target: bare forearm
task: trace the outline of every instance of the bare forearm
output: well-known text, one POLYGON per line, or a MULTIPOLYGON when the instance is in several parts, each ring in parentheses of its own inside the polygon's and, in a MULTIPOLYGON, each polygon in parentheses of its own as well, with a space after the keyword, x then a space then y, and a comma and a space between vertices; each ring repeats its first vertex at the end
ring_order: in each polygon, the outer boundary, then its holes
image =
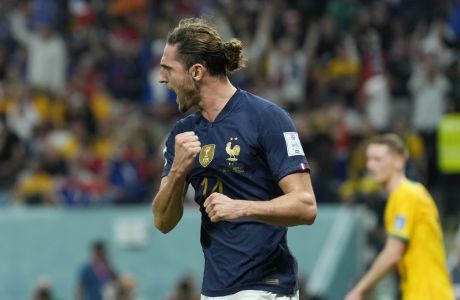
POLYGON ((184 177, 171 172, 168 177, 166 182, 161 186, 159 191, 152 202, 152 211, 154 218, 154 224, 161 232, 166 233, 173 229, 181 219, 183 212, 183 200, 186 183, 184 177))
POLYGON ((286 227, 304 224, 312 224, 315 219, 317 210, 313 195, 307 192, 293 192, 268 201, 250 201, 246 211, 246 216, 250 217, 262 222, 286 227))
POLYGON ((213 193, 205 200, 203 205, 209 217, 212 222, 235 220, 246 218, 254 219, 264 223, 287 227, 304 224, 312 224, 316 217, 317 212, 316 201, 308 174, 304 173, 295 173, 287 176, 280 180, 279 184, 285 195, 266 201, 234 200, 220 193, 213 193))
POLYGON ((379 255, 369 270, 365 275, 358 283, 355 288, 365 293, 366 293, 382 278, 390 272, 395 266, 397 262, 390 257, 387 252, 383 251, 379 255))
MULTIPOLYGON (((163 178, 161 182, 159 191, 153 201, 152 206, 152 211, 154 218, 154 224, 161 232, 166 233, 173 229, 181 219, 183 212, 183 201, 186 185, 186 177, 193 166, 196 157, 201 150, 201 144, 196 134, 192 131, 180 133, 175 136, 174 159, 168 176, 163 178)), ((165 148, 165 153, 167 152, 167 148, 165 148)), ((165 162, 168 163, 168 158, 165 162)))

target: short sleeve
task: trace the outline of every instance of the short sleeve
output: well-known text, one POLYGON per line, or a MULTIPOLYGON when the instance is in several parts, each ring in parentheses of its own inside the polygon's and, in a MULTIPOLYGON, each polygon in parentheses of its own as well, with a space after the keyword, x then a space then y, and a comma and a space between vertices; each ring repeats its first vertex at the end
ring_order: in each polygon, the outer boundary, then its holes
POLYGON ((165 160, 163 169, 162 176, 163 177, 168 175, 171 169, 172 164, 174 159, 175 147, 175 137, 177 133, 176 127, 175 127, 168 136, 166 140, 164 150, 163 148, 163 153, 165 160))
POLYGON ((277 181, 290 174, 300 172, 310 172, 309 166, 296 129, 289 115, 283 110, 276 106, 271 106, 262 112, 262 116, 259 125, 259 141, 272 174, 277 181))
POLYGON ((388 235, 398 238, 405 241, 410 241, 414 226, 415 222, 416 214, 416 208, 413 203, 415 203, 409 197, 404 199, 392 199, 394 204, 392 208, 392 212, 387 221, 386 227, 386 231, 388 235))

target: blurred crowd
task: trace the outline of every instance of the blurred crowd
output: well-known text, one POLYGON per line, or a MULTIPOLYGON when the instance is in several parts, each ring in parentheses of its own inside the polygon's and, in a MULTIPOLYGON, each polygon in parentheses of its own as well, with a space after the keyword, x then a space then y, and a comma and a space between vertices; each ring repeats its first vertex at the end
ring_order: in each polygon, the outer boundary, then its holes
MULTIPOLYGON (((136 278, 131 274, 118 272, 110 258, 105 243, 101 240, 95 240, 91 246, 90 253, 88 260, 82 264, 81 269, 78 270, 75 295, 71 298, 78 300, 145 300, 138 292, 136 278)), ((46 276, 41 276, 37 281, 32 294, 31 300, 59 300, 63 298, 58 296, 51 279, 46 276)))
MULTIPOLYGON (((88 259, 83 263, 78 271, 75 294, 73 299, 80 300, 136 300, 157 299, 150 297, 145 299, 137 284, 137 281, 134 275, 127 273, 121 272, 116 268, 117 262, 110 257, 108 248, 103 240, 94 240, 91 245, 88 259)), ((194 273, 184 273, 176 282, 168 293, 164 298, 166 300, 200 300, 200 293, 198 279, 194 273)), ((37 281, 33 290, 31 300, 58 300, 63 299, 56 294, 58 294, 51 279, 46 276, 41 276, 37 281)), ((299 278, 299 292, 300 300, 320 300, 321 298, 311 296, 309 290, 306 276, 302 275, 299 278)))
POLYGON ((163 142, 173 123, 182 116, 177 112, 174 94, 158 83, 158 67, 167 33, 182 17, 205 16, 214 22, 225 39, 236 37, 244 42, 249 67, 232 75, 231 80, 237 86, 276 102, 292 114, 311 166, 318 202, 358 202, 361 197, 378 189, 365 175, 364 140, 374 133, 392 131, 404 137, 410 149, 411 158, 408 171, 411 178, 424 182, 431 188, 443 188, 442 175, 437 168, 436 129, 443 114, 460 111, 460 0, 382 0, 276 1, 210 0, 109 0, 14 0, 0 2, 0 203, 13 203, 77 206, 143 203, 151 200, 158 183, 164 161, 162 154, 163 142))

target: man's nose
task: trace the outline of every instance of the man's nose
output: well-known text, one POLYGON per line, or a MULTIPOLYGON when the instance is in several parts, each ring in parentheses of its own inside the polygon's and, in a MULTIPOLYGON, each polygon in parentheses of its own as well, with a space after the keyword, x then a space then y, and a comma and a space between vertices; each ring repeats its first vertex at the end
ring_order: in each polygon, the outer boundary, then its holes
POLYGON ((372 163, 371 162, 367 162, 366 165, 367 170, 371 170, 372 168, 372 163))
POLYGON ((159 83, 167 83, 167 80, 165 76, 164 77, 164 72, 160 70, 159 75, 159 83))

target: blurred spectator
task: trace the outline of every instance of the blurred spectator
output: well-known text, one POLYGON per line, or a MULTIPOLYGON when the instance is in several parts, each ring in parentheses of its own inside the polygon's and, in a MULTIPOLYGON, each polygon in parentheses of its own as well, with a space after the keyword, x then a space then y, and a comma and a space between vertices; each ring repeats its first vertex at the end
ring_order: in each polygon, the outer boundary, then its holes
POLYGON ((51 281, 47 278, 40 278, 38 281, 36 286, 32 297, 31 300, 59 300, 59 298, 55 297, 53 291, 53 287, 51 281))
POLYGON ((41 154, 40 159, 42 163, 43 169, 45 172, 56 179, 60 179, 64 177, 68 174, 68 165, 66 160, 60 155, 56 149, 48 143, 44 143, 41 151, 40 152, 41 154))
POLYGON ((32 205, 53 205, 57 203, 54 183, 52 177, 44 171, 42 162, 38 160, 29 161, 29 165, 27 169, 23 171, 18 181, 14 192, 13 199, 17 202, 32 205))
POLYGON ((138 204, 149 200, 147 192, 151 188, 148 187, 152 173, 149 154, 154 143, 150 128, 138 120, 142 117, 136 113, 128 113, 125 117, 126 125, 118 130, 118 139, 110 157, 108 160, 107 175, 113 194, 113 203, 120 204, 138 204))
POLYGON ((376 131, 383 132, 389 129, 390 121, 390 115, 392 111, 392 105, 388 80, 385 71, 385 67, 383 62, 382 45, 380 37, 375 30, 368 30, 365 36, 364 44, 363 65, 363 83, 360 96, 359 103, 363 110, 367 120, 376 131))
MULTIPOLYGON (((386 64, 387 70, 386 74, 389 79, 391 94, 397 105, 404 101, 403 105, 407 105, 409 101, 409 93, 407 84, 412 71, 410 56, 410 38, 408 25, 406 20, 401 17, 394 17, 391 23, 393 38, 391 42, 389 52, 388 50, 386 64)), ((404 113, 408 113, 411 109, 404 107, 404 113)))
POLYGON ((141 50, 142 42, 138 32, 127 24, 122 23, 119 27, 114 29, 111 33, 110 40, 111 55, 106 76, 107 76, 107 85, 112 94, 116 99, 120 99, 139 102, 142 98, 143 85, 145 76, 141 58, 141 50))
POLYGON ((28 28, 27 19, 31 9, 28 2, 23 2, 18 10, 14 11, 11 15, 11 23, 13 36, 25 47, 28 53, 28 62, 27 77, 31 86, 35 88, 56 93, 60 92, 64 89, 66 82, 67 55, 65 42, 55 31, 52 24, 48 20, 44 20, 39 23, 36 30, 31 30, 28 28))
POLYGON ((413 117, 413 124, 415 129, 425 134, 429 134, 435 131, 440 118, 446 112, 446 101, 450 86, 446 76, 442 72, 440 68, 439 58, 435 52, 426 52, 422 54, 420 64, 417 63, 409 82, 409 87, 414 99, 414 103, 413 108, 414 112, 413 117))
POLYGON ((18 136, 25 144, 29 142, 32 138, 34 128, 38 125, 40 121, 40 117, 39 113, 34 105, 31 91, 26 87, 18 89, 16 95, 12 95, 16 101, 11 101, 7 111, 7 122, 9 126, 18 136))
MULTIPOLYGON (((266 93, 273 99, 289 111, 294 111, 299 109, 303 104, 305 99, 308 53, 306 43, 302 44, 303 39, 301 27, 302 21, 300 13, 295 10, 286 10, 281 16, 281 26, 284 33, 270 43, 271 49, 268 53, 266 62, 268 67, 268 90, 266 93)), ((269 11, 262 17, 268 20, 273 19, 272 13, 269 11)))
MULTIPOLYGON (((137 295, 136 290, 136 283, 135 279, 132 275, 126 274, 121 276, 118 280, 114 290, 115 290, 113 300, 142 300, 142 298, 137 295)), ((107 300, 112 300, 110 299, 104 299, 107 300)))
POLYGON ((351 131, 348 123, 347 122, 345 105, 341 99, 337 99, 324 106, 324 113, 323 117, 327 120, 329 133, 332 139, 333 161, 333 179, 337 182, 343 182, 347 178, 346 169, 351 147, 351 131))
POLYGON ((347 106, 352 105, 355 91, 359 82, 360 69, 360 65, 358 51, 353 36, 347 35, 344 39, 337 44, 334 53, 329 62, 325 70, 329 81, 328 86, 329 84, 331 90, 343 96, 346 100, 347 106))
POLYGON ((314 58, 319 59, 319 63, 323 64, 329 60, 333 55, 337 44, 340 40, 340 35, 337 29, 337 26, 334 20, 330 16, 326 14, 320 18, 318 22, 315 22, 310 25, 310 31, 308 35, 309 39, 309 45, 312 49, 310 50, 311 54, 314 58))
POLYGON ((81 154, 76 157, 69 160, 69 173, 62 183, 60 191, 60 200, 63 205, 70 206, 79 207, 91 205, 97 205, 106 204, 110 199, 110 195, 106 178, 104 177, 105 173, 99 173, 91 170, 92 154, 88 149, 84 149, 81 154))
POLYGON ((426 146, 428 166, 427 164, 427 185, 432 186, 438 183, 439 173, 437 169, 437 145, 436 132, 438 124, 443 114, 445 114, 447 105, 447 97, 450 88, 449 81, 442 71, 440 63, 440 58, 436 52, 426 51, 420 54, 420 60, 415 62, 414 70, 409 81, 409 88, 413 97, 412 122, 414 129, 420 133, 426 146))
POLYGON ((14 185, 17 177, 21 170, 24 164, 25 151, 24 147, 16 134, 12 132, 6 123, 5 116, 0 114, 0 203, 4 203, 9 196, 10 190, 14 185))
POLYGON ((95 241, 91 248, 91 254, 90 261, 84 265, 79 274, 77 290, 77 300, 102 300, 104 290, 115 283, 118 277, 117 273, 108 257, 105 244, 101 241, 95 241))
POLYGON ((146 155, 141 145, 137 145, 137 147, 123 147, 121 151, 120 156, 116 156, 111 159, 108 169, 109 175, 109 179, 113 187, 116 189, 114 202, 120 204, 132 204, 145 202, 146 198, 146 181, 149 171, 149 167, 146 155))
POLYGON ((371 27, 378 35, 380 43, 381 50, 384 55, 387 54, 390 47, 392 38, 391 25, 392 20, 390 18, 389 2, 383 1, 373 1, 370 7, 370 23, 371 27))
POLYGON ((335 22, 340 29, 344 31, 349 30, 357 18, 360 7, 359 1, 353 0, 332 0, 328 2, 327 10, 333 19, 334 18, 335 22))
POLYGON ((196 300, 200 299, 200 295, 196 288, 196 281, 195 277, 191 274, 187 274, 182 277, 177 283, 175 288, 168 300, 196 300))

